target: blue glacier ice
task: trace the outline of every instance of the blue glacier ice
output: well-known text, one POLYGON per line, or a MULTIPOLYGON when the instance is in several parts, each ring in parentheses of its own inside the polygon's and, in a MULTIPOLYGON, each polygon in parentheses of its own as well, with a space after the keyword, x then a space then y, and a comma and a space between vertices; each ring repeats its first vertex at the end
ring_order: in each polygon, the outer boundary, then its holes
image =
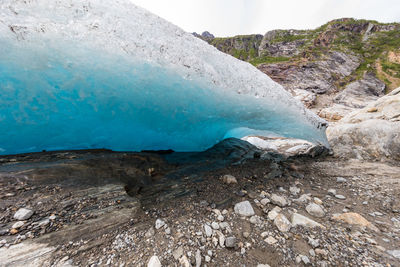
POLYGON ((274 135, 299 138, 326 145, 324 121, 306 109, 279 85, 251 65, 224 54, 188 33, 126 0, 66 0, 62 1, 44 0, 25 1, 19 0, 3 0, 0 4, 0 154, 9 154, 47 150, 98 148, 107 148, 120 151, 172 149, 178 151, 202 151, 228 137, 240 138, 247 135, 274 135))

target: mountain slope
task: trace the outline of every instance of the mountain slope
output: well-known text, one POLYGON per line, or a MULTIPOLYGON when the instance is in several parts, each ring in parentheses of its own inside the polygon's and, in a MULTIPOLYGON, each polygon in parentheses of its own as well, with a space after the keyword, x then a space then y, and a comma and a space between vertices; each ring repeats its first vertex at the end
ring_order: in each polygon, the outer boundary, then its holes
POLYGON ((372 94, 378 96, 382 94, 377 92, 384 86, 384 94, 400 86, 400 23, 385 24, 374 21, 345 18, 331 21, 314 30, 275 30, 266 33, 260 41, 258 35, 238 36, 227 38, 208 38, 206 41, 220 50, 240 59, 250 62, 273 79, 292 92, 299 89, 315 94, 327 94, 331 96, 326 104, 326 97, 315 97, 319 99, 311 106, 324 107, 331 105, 336 94, 355 82, 368 83, 373 84, 372 94))

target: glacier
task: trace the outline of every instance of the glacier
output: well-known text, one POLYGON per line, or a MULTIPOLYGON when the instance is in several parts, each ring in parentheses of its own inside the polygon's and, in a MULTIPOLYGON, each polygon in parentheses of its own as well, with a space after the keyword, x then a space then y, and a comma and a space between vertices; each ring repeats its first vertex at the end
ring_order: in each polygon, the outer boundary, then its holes
POLYGON ((51 150, 63 150, 97 148, 106 148, 121 151, 156 150, 171 149, 178 151, 202 151, 229 137, 240 138, 251 135, 278 136, 298 138, 328 146, 325 134, 326 123, 295 99, 277 83, 251 65, 225 54, 174 25, 126 0, 27 0, 2 0, 0 4, 0 154, 10 154, 51 150))

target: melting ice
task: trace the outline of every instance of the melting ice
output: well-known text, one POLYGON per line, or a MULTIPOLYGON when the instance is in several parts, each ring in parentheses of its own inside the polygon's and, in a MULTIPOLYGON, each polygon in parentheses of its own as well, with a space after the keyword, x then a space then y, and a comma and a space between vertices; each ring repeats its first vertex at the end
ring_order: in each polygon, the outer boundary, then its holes
POLYGON ((50 0, 20 1, 5 0, 0 3, 0 154, 8 154, 47 150, 97 148, 107 148, 117 150, 129 150, 172 149, 178 151, 198 151, 206 149, 227 137, 241 138, 246 135, 275 135, 299 138, 326 144, 324 122, 305 108, 279 85, 252 66, 220 52, 213 47, 160 18, 126 1, 86 0, 54 1, 50 0))

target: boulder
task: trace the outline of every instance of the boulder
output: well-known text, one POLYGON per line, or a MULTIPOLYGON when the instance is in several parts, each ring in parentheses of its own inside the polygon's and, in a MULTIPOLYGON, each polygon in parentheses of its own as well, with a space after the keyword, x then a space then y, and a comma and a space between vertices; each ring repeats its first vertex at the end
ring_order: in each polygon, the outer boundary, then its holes
POLYGON ((332 220, 336 221, 340 221, 345 223, 362 227, 365 227, 376 232, 379 232, 379 229, 366 219, 358 213, 350 212, 349 213, 335 214, 332 216, 332 220))
POLYGON ((317 222, 307 217, 297 213, 293 213, 291 217, 291 222, 292 226, 296 226, 299 225, 304 227, 315 228, 313 227, 325 228, 324 226, 317 222))
POLYGON ((385 159, 400 160, 400 87, 387 95, 380 98, 376 101, 371 103, 364 108, 353 112, 346 116, 334 125, 327 128, 327 137, 335 155, 339 157, 346 157, 370 160, 373 159, 385 159))
POLYGON ((386 85, 383 82, 376 78, 375 74, 369 73, 365 73, 362 79, 353 82, 347 85, 344 90, 337 95, 334 100, 336 103, 355 108, 362 108, 366 106, 370 102, 376 101, 379 97, 384 95, 386 85))
POLYGON ((253 208, 249 201, 242 201, 244 202, 237 203, 234 207, 234 209, 235 213, 241 216, 245 216, 247 217, 255 215, 254 209, 253 208))

